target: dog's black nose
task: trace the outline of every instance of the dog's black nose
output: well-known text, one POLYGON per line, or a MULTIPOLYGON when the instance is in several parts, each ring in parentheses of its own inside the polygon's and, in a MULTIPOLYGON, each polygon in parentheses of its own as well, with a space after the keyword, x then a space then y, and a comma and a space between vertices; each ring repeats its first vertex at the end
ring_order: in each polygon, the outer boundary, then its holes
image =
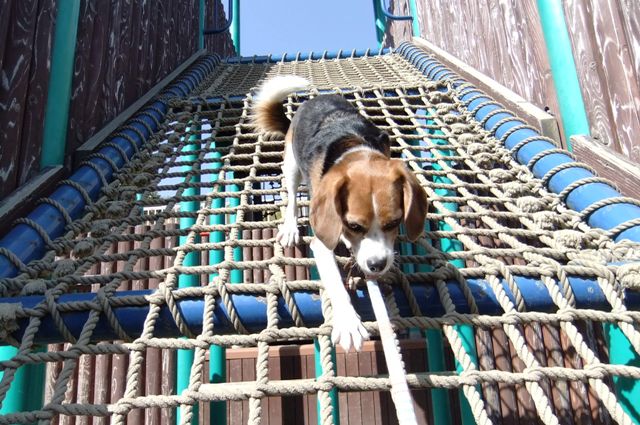
POLYGON ((381 272, 385 267, 387 262, 385 258, 379 259, 381 258, 373 258, 367 260, 367 266, 371 272, 376 273, 381 272))

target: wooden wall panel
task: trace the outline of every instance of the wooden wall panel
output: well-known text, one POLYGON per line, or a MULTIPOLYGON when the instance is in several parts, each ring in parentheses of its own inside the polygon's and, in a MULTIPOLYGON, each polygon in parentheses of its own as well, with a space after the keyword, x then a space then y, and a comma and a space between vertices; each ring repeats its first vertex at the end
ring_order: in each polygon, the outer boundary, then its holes
MULTIPOLYGON (((556 116, 562 129, 561 117, 535 1, 499 0, 448 1, 447 0, 417 1, 422 37, 499 82, 542 109, 547 109, 556 116)), ((633 0, 568 0, 563 2, 575 60, 593 138, 596 142, 636 162, 640 160, 640 28, 640 2, 633 0)), ((393 22, 387 36, 387 45, 397 45, 411 38, 411 28, 408 22, 393 22)), ((409 14, 407 2, 400 0, 392 0, 392 12, 399 15, 409 14)))
POLYGON ((636 2, 607 2, 595 0, 569 0, 564 2, 567 19, 571 28, 570 34, 572 41, 579 75, 593 137, 600 142, 634 161, 640 160, 640 143, 637 138, 640 133, 640 85, 638 81, 638 68, 634 65, 640 46, 632 46, 638 42, 637 23, 628 21, 640 15, 640 5, 636 2))
MULTIPOLYGON (((193 54, 197 48, 198 12, 199 0, 81 0, 68 129, 67 150, 68 156, 107 123, 193 54)), ((48 88, 51 49, 57 8, 57 0, 0 0, 0 200, 39 171, 45 108, 48 88)), ((228 33, 209 38, 207 45, 209 51, 227 55, 234 54, 230 37, 228 33)), ((219 21, 225 21, 221 0, 207 2, 207 12, 212 20, 216 7, 220 12, 219 21)))
MULTIPOLYGON (((535 2, 531 1, 505 0, 476 0, 467 2, 457 1, 434 0, 417 2, 422 37, 492 78, 542 109, 547 109, 553 114, 559 116, 559 110, 535 2)), ((388 44, 398 45, 401 41, 410 39, 411 33, 410 23, 394 22, 391 27, 388 44)), ((409 14, 405 1, 395 0, 392 4, 392 9, 395 14, 409 14)))
POLYGON ((32 66, 32 57, 34 49, 33 41, 37 26, 38 8, 37 0, 14 1, 3 2, 0 13, 2 25, 6 25, 6 29, 0 29, 0 34, 6 34, 2 49, 0 74, 0 199, 12 191, 17 185, 20 166, 20 143, 23 133, 23 123, 28 105, 28 98, 29 78, 32 66))
POLYGON ((49 59, 52 45, 54 24, 57 10, 56 1, 40 1, 36 19, 36 27, 33 40, 33 49, 28 84, 25 113, 23 117, 19 164, 17 186, 21 185, 36 174, 39 170, 43 130, 43 119, 45 111, 49 81, 50 63, 49 59))

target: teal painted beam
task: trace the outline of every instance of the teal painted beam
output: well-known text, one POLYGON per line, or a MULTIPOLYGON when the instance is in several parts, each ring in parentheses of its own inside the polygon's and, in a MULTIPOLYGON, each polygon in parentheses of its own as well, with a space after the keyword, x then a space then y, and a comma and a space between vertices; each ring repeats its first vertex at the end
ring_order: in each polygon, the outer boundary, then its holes
MULTIPOLYGON (((226 348, 214 345, 210 347, 209 383, 222 383, 226 381, 226 348)), ((224 401, 210 402, 210 423, 217 425, 225 425, 227 421, 227 403, 224 401)), ((224 249, 215 249, 209 251, 209 265, 219 264, 224 261, 224 249)), ((209 242, 220 243, 224 241, 225 236, 223 231, 215 231, 210 233, 209 242)), ((210 225, 223 225, 225 221, 224 214, 215 214, 210 217, 210 225)), ((210 163, 213 172, 211 181, 217 181, 219 176, 215 170, 221 169, 222 163, 220 162, 210 163)), ((212 202, 212 208, 224 208, 224 198, 214 198, 212 202)), ((222 155, 218 152, 214 152, 211 156, 212 159, 220 159, 222 155)), ((209 280, 212 281, 218 276, 218 272, 209 275, 209 280)))
POLYGON ((590 128, 574 60, 572 47, 565 19, 563 5, 561 0, 537 0, 538 9, 554 82, 558 99, 568 151, 572 150, 570 137, 574 135, 590 135, 590 128))
MULTIPOLYGON (((619 326, 613 324, 605 323, 602 324, 609 349, 609 360, 612 365, 624 365, 638 367, 640 366, 640 354, 635 352, 630 342, 621 330, 619 326)), ((617 397, 624 410, 632 420, 634 424, 640 424, 640 388, 639 381, 627 377, 614 375, 612 378, 617 397)))
POLYGON ((199 0, 199 6, 198 35, 198 50, 202 50, 204 47, 204 41, 205 19, 205 6, 206 8, 205 1, 207 0, 199 0))
POLYGON ((41 169, 50 166, 63 165, 65 156, 68 121, 71 97, 74 62, 80 5, 80 0, 60 0, 58 5, 51 60, 51 67, 44 121, 44 131, 40 163, 41 169))
POLYGON ((374 21, 376 33, 377 40, 381 48, 383 42, 386 29, 386 19, 383 14, 381 8, 379 0, 373 0, 374 16, 374 21))
POLYGON ((232 41, 237 55, 240 56, 241 54, 240 31, 240 25, 241 21, 240 14, 240 0, 233 0, 233 16, 230 29, 232 41))
MULTIPOLYGON (((339 412, 339 403, 338 390, 335 388, 329 392, 332 408, 332 423, 335 425, 340 425, 339 412)), ((314 341, 314 349, 315 375, 316 379, 321 377, 324 371, 322 367, 321 354, 319 342, 317 338, 314 341)), ((313 280, 319 280, 320 278, 316 267, 314 266, 310 268, 310 278, 313 280)), ((316 403, 317 411, 317 424, 322 425, 321 417, 321 408, 319 398, 316 403)), ((331 354, 334 367, 334 374, 336 374, 336 354, 335 347, 332 347, 331 354)))
POLYGON ((421 33, 418 17, 418 11, 417 7, 416 0, 409 0, 410 13, 413 18, 412 23, 412 34, 414 37, 418 37, 422 34, 421 33))
MULTIPOLYGON (((180 394, 184 391, 188 389, 190 380, 191 370, 194 359, 194 350, 181 349, 177 351, 176 364, 176 394, 180 394)), ((198 134, 189 136, 188 143, 183 147, 179 160, 192 162, 192 165, 181 166, 181 172, 187 172, 194 171, 199 156, 190 153, 198 150, 200 146, 196 143, 199 138, 198 134)), ((182 288, 200 286, 199 275, 195 274, 182 274, 178 276, 178 287, 182 288)), ((200 266, 201 262, 200 251, 196 251, 188 252, 184 257, 182 265, 186 267, 200 266)), ((196 212, 200 209, 200 205, 199 201, 184 201, 180 203, 180 210, 187 212, 196 212)), ((196 223, 196 219, 192 217, 182 217, 179 221, 179 226, 180 230, 189 229, 196 223)), ((198 187, 187 187, 182 193, 183 196, 198 196, 200 191, 198 187)), ((193 408, 191 424, 198 424, 198 403, 193 408)), ((189 183, 199 183, 199 174, 191 174, 189 183)), ((185 245, 188 241, 188 236, 179 236, 179 246, 185 245)), ((182 416, 182 409, 178 409, 176 417, 176 423, 180 425, 182 416)), ((186 129, 187 133, 197 131, 197 127, 193 126, 186 129)), ((196 235, 196 242, 199 242, 199 235, 196 235)))
MULTIPOLYGON (((463 348, 474 364, 478 366, 477 351, 473 327, 468 325, 455 325, 455 329, 461 340, 463 348)), ((470 406, 462 390, 459 390, 460 408, 463 425, 470 425, 476 423, 470 406)), ((443 252, 453 252, 462 251, 464 248, 461 242, 453 238, 440 238, 440 250, 443 252)), ((444 188, 442 189, 435 189, 436 194, 444 197, 455 196, 455 192, 449 189, 444 188)), ((433 179, 435 183, 448 184, 454 183, 446 176, 435 176, 433 179)), ((458 211, 458 204, 453 202, 443 202, 443 207, 448 210, 453 212, 458 211)), ((449 231, 453 230, 445 221, 438 221, 438 229, 444 231, 449 231)), ((438 334, 434 333, 428 333, 428 341, 435 344, 435 338, 438 337, 442 338, 442 333, 438 329, 438 334)), ((457 268, 464 268, 465 264, 463 260, 457 259, 449 261, 457 268)), ((454 154, 450 150, 442 149, 437 152, 444 157, 452 156, 454 154)), ((444 139, 432 139, 433 143, 437 145, 445 145, 449 143, 444 139)), ((459 374, 464 369, 456 359, 456 370, 459 374)), ((433 163, 433 169, 437 171, 442 171, 443 169, 439 164, 433 163)), ((445 136, 443 132, 439 130, 429 132, 432 134, 445 136)), ((444 423, 449 424, 451 419, 442 417, 439 419, 444 423)), ((435 111, 429 111, 429 115, 433 115, 435 111)), ((435 124, 432 120, 427 124, 435 124)), ((441 359, 435 359, 438 363, 441 359)))
MULTIPOLYGON (((545 41, 548 53, 562 117, 565 136, 568 150, 573 150, 569 138, 574 135, 590 135, 590 128, 575 64, 573 53, 565 18, 563 6, 561 0, 538 0, 537 3, 545 41)), ((609 344, 610 360, 612 364, 623 364, 631 366, 640 367, 640 360, 639 353, 635 353, 628 340, 616 325, 603 325, 609 344)), ((634 380, 626 378, 618 378, 613 380, 616 393, 625 411, 636 424, 640 424, 640 413, 637 402, 640 398, 640 380, 634 380)))

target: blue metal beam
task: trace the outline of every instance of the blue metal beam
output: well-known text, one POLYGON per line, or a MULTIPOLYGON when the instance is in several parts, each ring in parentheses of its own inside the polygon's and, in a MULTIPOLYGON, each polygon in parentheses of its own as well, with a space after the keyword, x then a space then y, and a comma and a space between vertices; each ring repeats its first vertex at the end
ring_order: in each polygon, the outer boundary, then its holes
MULTIPOLYGON (((267 326, 267 306, 261 296, 233 294, 231 298, 239 318, 249 332, 259 332, 267 326)), ((577 276, 569 276, 569 281, 575 295, 577 308, 610 311, 611 307, 596 280, 577 276)), ((557 309, 544 285, 537 279, 515 275, 515 282, 520 288, 528 311, 545 312, 555 312, 557 309)), ((138 305, 114 305, 113 310, 123 329, 133 338, 140 336, 149 308, 149 304, 140 299, 138 305)), ((473 278, 467 281, 481 314, 498 316, 504 313, 487 280, 473 278)), ((305 324, 309 326, 319 326, 324 322, 320 300, 316 293, 302 291, 292 294, 305 324)), ((445 313, 436 289, 432 284, 412 284, 411 288, 422 312, 428 312, 429 317, 442 317, 445 313)), ((193 334, 199 334, 202 329, 204 299, 193 297, 178 300, 177 304, 185 322, 193 334)), ((47 314, 42 319, 41 326, 35 336, 34 344, 50 344, 64 342, 61 335, 51 316, 47 314)), ((70 333, 78 338, 91 310, 89 306, 83 306, 81 310, 71 312, 58 310, 70 333)), ((156 322, 155 337, 181 337, 168 307, 164 305, 156 322)), ((216 302, 214 329, 217 334, 235 333, 225 304, 218 298, 216 302)), ((364 292, 358 291, 351 300, 363 320, 374 320, 374 315, 368 298, 364 292)), ((106 318, 102 316, 93 334, 92 342, 119 339, 106 318)), ((46 301, 44 296, 26 296, 0 299, 0 303, 17 304, 24 310, 33 308, 46 301)), ((469 313, 467 302, 457 282, 448 282, 447 287, 457 312, 469 313)), ((61 294, 56 303, 61 304, 83 301, 95 301, 96 293, 61 294)), ((400 288, 396 287, 394 292, 401 316, 410 318, 411 310, 408 301, 400 288)), ((285 300, 280 298, 278 309, 281 327, 295 326, 285 300)), ((640 292, 627 290, 625 294, 625 303, 630 310, 640 308, 640 292)), ((155 292, 150 290, 116 292, 115 298, 134 296, 147 297, 155 292)), ((12 335, 17 341, 21 339, 29 321, 28 317, 20 317, 18 321, 19 328, 12 335)), ((515 301, 507 283, 502 282, 505 292, 515 301)))

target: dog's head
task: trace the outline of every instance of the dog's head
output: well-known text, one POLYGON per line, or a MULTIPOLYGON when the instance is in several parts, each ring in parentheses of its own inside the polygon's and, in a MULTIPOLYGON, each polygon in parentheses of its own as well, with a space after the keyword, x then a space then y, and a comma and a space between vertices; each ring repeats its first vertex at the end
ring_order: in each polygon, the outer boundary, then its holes
POLYGON ((394 242, 398 234, 399 226, 404 222, 407 236, 411 241, 415 241, 422 233, 427 210, 427 197, 416 178, 401 161, 387 158, 381 155, 360 161, 342 162, 331 168, 322 178, 311 199, 310 221, 316 236, 330 249, 334 249, 341 238, 354 255, 358 265, 368 278, 376 278, 385 273, 393 263, 394 249, 394 242))

